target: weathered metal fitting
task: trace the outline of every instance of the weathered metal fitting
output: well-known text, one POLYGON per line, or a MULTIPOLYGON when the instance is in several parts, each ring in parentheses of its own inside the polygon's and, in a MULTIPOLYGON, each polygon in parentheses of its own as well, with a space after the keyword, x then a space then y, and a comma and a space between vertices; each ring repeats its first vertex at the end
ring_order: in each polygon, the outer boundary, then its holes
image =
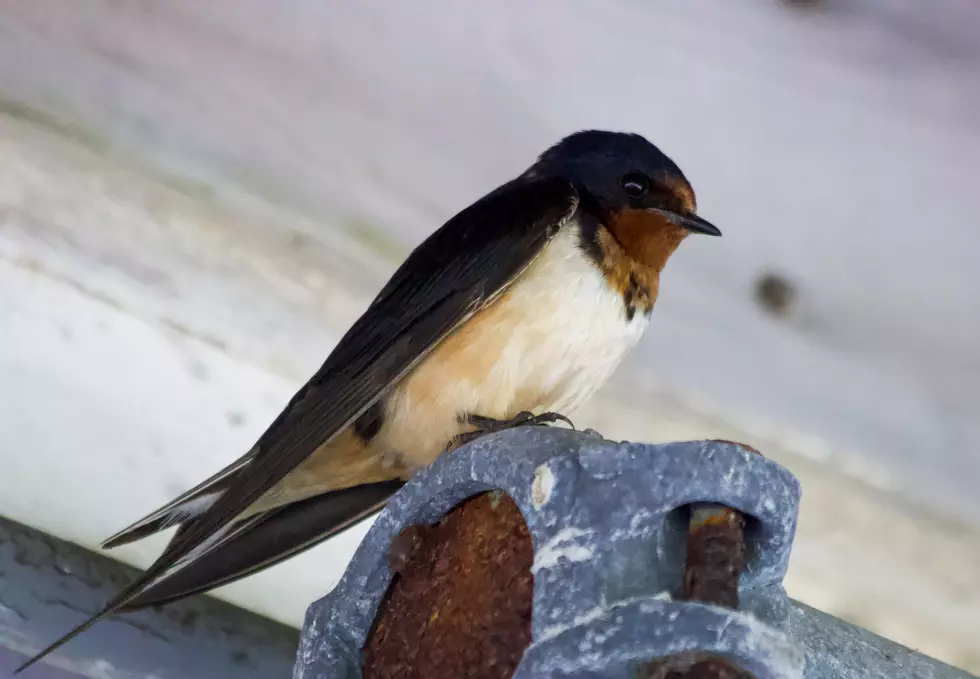
POLYGON ((733 443, 695 442, 654 445, 617 443, 559 428, 527 427, 483 437, 436 462, 394 496, 361 544, 338 587, 308 610, 294 676, 298 679, 329 679, 361 676, 361 652, 392 577, 389 552, 395 538, 411 525, 434 523, 466 498, 487 490, 502 490, 514 500, 525 520, 534 546, 534 589, 530 644, 513 679, 632 677, 649 661, 670 656, 722 658, 760 679, 784 679, 802 676, 803 651, 779 629, 787 620, 788 603, 780 583, 787 569, 796 523, 800 488, 794 477, 782 467, 733 443), (733 508, 746 516, 744 568, 739 583, 740 611, 681 601, 691 507, 704 502, 733 508))

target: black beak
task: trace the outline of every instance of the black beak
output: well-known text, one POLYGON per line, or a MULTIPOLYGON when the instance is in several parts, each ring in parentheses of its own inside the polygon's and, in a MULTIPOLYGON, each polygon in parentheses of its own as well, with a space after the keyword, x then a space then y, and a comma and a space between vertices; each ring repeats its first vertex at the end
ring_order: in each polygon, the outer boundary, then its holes
POLYGON ((658 213, 673 223, 687 229, 692 232, 715 236, 723 235, 719 229, 706 220, 694 214, 683 215, 673 212, 656 208, 647 208, 652 212, 658 213))

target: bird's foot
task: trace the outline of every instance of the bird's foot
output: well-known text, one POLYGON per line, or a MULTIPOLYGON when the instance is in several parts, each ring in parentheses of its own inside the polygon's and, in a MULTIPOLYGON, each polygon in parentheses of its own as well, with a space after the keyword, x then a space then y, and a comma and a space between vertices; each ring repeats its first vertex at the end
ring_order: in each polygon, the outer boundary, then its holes
POLYGON ((487 434, 523 426, 537 426, 551 424, 562 420, 574 429, 574 425, 568 417, 559 413, 549 412, 536 415, 527 411, 522 411, 509 420, 502 420, 476 415, 470 415, 466 417, 465 422, 476 427, 482 432, 487 434))
POLYGON ((454 450, 476 439, 489 434, 522 426, 542 426, 561 421, 565 422, 574 429, 574 425, 568 417, 559 413, 551 412, 536 415, 530 412, 524 411, 519 413, 514 417, 508 420, 503 420, 471 414, 465 417, 463 421, 467 424, 474 426, 476 430, 459 434, 451 442, 447 449, 449 451, 454 450))

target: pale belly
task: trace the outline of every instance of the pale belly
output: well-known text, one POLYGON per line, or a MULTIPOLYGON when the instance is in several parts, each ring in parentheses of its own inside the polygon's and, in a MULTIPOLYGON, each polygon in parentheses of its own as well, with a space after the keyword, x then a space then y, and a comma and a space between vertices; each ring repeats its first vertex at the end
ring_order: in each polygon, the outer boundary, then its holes
POLYGON ((393 455, 393 463, 409 472, 433 462, 455 435, 471 428, 459 422, 467 413, 507 420, 522 411, 571 413, 593 394, 607 379, 639 339, 648 321, 642 312, 627 320, 622 295, 611 287, 577 246, 577 229, 567 227, 503 296, 448 337, 391 392, 387 402, 385 424, 371 448, 393 455))

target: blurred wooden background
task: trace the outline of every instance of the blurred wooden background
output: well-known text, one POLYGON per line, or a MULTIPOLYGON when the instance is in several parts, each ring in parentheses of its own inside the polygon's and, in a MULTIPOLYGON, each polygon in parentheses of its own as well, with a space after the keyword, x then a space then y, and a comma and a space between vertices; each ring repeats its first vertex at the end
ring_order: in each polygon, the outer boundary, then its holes
MULTIPOLYGON (((725 231, 723 240, 689 240, 666 272, 651 332, 614 380, 577 420, 614 437, 654 440, 723 436, 753 443, 795 471, 805 483, 804 515, 789 587, 793 595, 966 667, 980 667, 973 633, 980 621, 980 392, 980 233, 974 224, 980 211, 980 6, 969 0, 881 0, 723 3, 588 1, 561 3, 359 3, 92 0, 82 3, 0 1, 0 513, 89 547, 245 451, 412 246, 460 208, 520 171, 558 137, 585 126, 632 130, 646 135, 679 163, 698 191, 700 211, 725 231), (758 291, 765 279, 789 289, 793 302, 783 308, 758 291)), ((364 524, 305 556, 220 592, 227 599, 294 625, 341 572, 364 524)), ((119 551, 120 558, 144 566, 157 552, 159 541, 119 551)))

